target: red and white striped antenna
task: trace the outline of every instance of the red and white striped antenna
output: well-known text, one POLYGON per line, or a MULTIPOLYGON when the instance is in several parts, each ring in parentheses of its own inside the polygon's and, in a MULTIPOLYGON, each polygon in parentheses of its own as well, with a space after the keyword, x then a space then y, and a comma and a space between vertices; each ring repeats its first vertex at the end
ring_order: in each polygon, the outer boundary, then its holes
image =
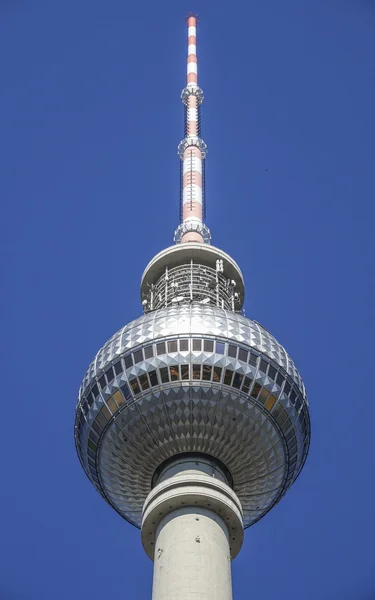
POLYGON ((200 136, 200 107, 204 98, 203 91, 198 85, 197 36, 197 26, 198 18, 196 14, 189 13, 186 18, 188 29, 187 86, 182 90, 181 98, 185 108, 185 138, 179 143, 178 152, 181 162, 181 184, 180 215, 181 223, 175 233, 175 243, 191 242, 210 243, 211 236, 208 227, 204 224, 205 212, 205 160, 208 148, 200 136))

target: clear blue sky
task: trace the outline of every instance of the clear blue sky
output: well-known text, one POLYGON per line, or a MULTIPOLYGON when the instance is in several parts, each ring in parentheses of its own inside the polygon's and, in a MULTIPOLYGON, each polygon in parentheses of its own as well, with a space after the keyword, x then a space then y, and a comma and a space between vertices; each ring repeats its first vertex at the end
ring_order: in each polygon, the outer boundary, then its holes
POLYGON ((87 366, 99 347, 121 326, 140 315, 139 286, 142 271, 153 254, 171 243, 178 217, 179 167, 176 150, 183 133, 183 110, 179 98, 185 75, 186 35, 184 14, 193 9, 200 13, 199 38, 200 82, 207 96, 203 109, 203 136, 209 147, 207 166, 208 223, 213 233, 213 243, 231 254, 241 265, 247 286, 246 314, 264 324, 292 355, 305 380, 310 399, 313 433, 310 455, 302 475, 279 506, 247 532, 243 550, 233 565, 235 600, 371 600, 375 598, 374 545, 374 321, 375 3, 370 0, 171 1, 126 3, 122 0, 2 0, 0 7, 1 100, 2 310, 2 455, 0 600, 72 600, 151 599, 152 564, 141 549, 139 531, 127 524, 99 497, 82 472, 73 445, 73 422, 77 391, 87 366))

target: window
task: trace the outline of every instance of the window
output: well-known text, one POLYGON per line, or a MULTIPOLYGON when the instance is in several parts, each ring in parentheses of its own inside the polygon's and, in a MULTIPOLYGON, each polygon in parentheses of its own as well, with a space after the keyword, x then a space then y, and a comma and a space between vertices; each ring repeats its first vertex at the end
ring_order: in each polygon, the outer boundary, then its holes
POLYGON ((91 430, 90 432, 90 436, 89 436, 96 445, 99 439, 99 436, 95 431, 91 430))
POLYGON ((88 407, 86 402, 87 401, 83 400, 81 406, 81 408, 85 415, 86 415, 88 411, 88 407))
POLYGON ((106 381, 104 376, 103 374, 99 380, 99 383, 101 387, 102 391, 106 386, 106 381))
POLYGON ((233 371, 230 369, 226 369, 225 371, 224 380, 224 384, 227 385, 231 385, 232 378, 233 374, 233 371))
POLYGON ((130 385, 134 393, 134 394, 138 394, 140 391, 139 385, 137 379, 135 378, 130 380, 129 381, 130 385))
POLYGON ((182 352, 186 352, 189 351, 189 340, 187 339, 181 339, 179 342, 180 351, 182 352))
POLYGON ((106 372, 105 374, 107 379, 108 384, 109 383, 113 380, 114 376, 114 371, 113 373, 112 365, 106 372))
POLYGON ((151 386, 155 386, 158 385, 157 375, 155 370, 153 370, 149 372, 149 376, 151 384, 151 386))
POLYGON ((243 375, 238 373, 235 373, 233 380, 233 387, 237 389, 240 389, 243 377, 243 375))
POLYGON ((206 352, 210 352, 210 353, 214 352, 214 344, 213 340, 204 340, 204 351, 206 352))
POLYGON ((201 379, 201 365, 199 364, 193 364, 193 379, 201 379))
POLYGON ((151 345, 144 347, 144 355, 145 359, 148 359, 153 357, 153 346, 151 345))
POLYGON ((289 442, 294 436, 295 438, 295 434, 293 429, 287 434, 286 439, 289 442))
POLYGON ((114 414, 117 410, 118 407, 117 406, 113 398, 112 397, 107 400, 107 404, 112 414, 114 414))
POLYGON ((121 360, 114 364, 115 375, 120 375, 122 372, 122 367, 121 360))
POLYGON ((283 390, 286 395, 289 395, 290 389, 291 391, 291 386, 289 382, 287 381, 286 381, 284 386, 284 390, 283 390))
POLYGON ((96 452, 97 446, 89 437, 88 444, 89 448, 94 452, 96 452))
POLYGON ((87 403, 89 407, 91 407, 93 403, 94 399, 93 395, 90 392, 87 396, 87 403))
POLYGON ((299 397, 297 397, 295 405, 296 410, 299 411, 301 409, 302 405, 302 403, 299 397))
POLYGON ((238 359, 244 362, 247 362, 248 358, 248 352, 242 348, 239 349, 238 359))
POLYGON ((102 427, 100 427, 96 420, 95 420, 92 425, 92 426, 94 430, 98 435, 98 436, 100 435, 102 431, 102 427))
POLYGON ((275 381, 277 371, 276 370, 272 365, 269 365, 268 375, 271 379, 275 381))
POLYGON ((122 395, 118 389, 114 394, 113 397, 119 407, 124 404, 124 399, 122 396, 122 395))
POLYGON ((169 381, 168 372, 168 368, 166 367, 162 367, 164 368, 160 368, 160 372, 161 380, 163 383, 168 383, 169 381))
POLYGON ((157 355, 161 355, 166 353, 165 342, 161 342, 156 344, 157 355))
POLYGON ((192 347, 193 351, 198 351, 199 353, 202 349, 202 340, 200 339, 193 339, 192 344, 193 344, 192 347))
POLYGON ((222 371, 222 367, 216 367, 215 365, 213 372, 213 381, 216 382, 220 383, 221 375, 222 371))
POLYGON ((253 387, 253 389, 251 393, 251 398, 252 396, 255 400, 257 398, 259 393, 261 389, 261 385, 260 384, 256 382, 253 387))
POLYGON ((181 378, 182 380, 186 380, 189 379, 189 365, 187 364, 182 364, 181 367, 181 378))
POLYGON ((143 360, 143 356, 142 349, 138 349, 140 350, 135 351, 133 357, 134 355, 134 364, 137 364, 143 360))
POLYGON ((177 340, 171 340, 169 341, 168 342, 168 352, 177 352, 177 340))
POLYGON ((253 380, 250 378, 245 376, 243 385, 242 390, 244 393, 248 393, 253 380))
POLYGON ((281 387, 283 383, 284 379, 283 375, 279 372, 277 375, 276 382, 278 386, 279 384, 279 387, 281 387))
POLYGON ((93 396, 96 398, 98 396, 99 392, 97 384, 95 384, 92 389, 93 396))
POLYGON ((120 388, 123 395, 125 399, 129 398, 131 396, 129 388, 127 384, 125 382, 120 388))
POLYGON ((228 356, 231 357, 236 358, 237 356, 237 347, 233 345, 229 344, 228 349, 228 356))
POLYGON ((269 391, 265 388, 262 388, 261 393, 260 391, 259 399, 262 404, 266 404, 265 403, 269 395, 269 391))
POLYGON ((252 352, 250 352, 249 359, 249 363, 255 366, 257 365, 257 362, 258 356, 252 352))
POLYGON ((208 382, 211 378, 212 366, 210 365, 205 365, 204 363, 203 368, 202 380, 208 380, 208 382))
POLYGON ((100 412, 102 416, 104 416, 105 419, 108 420, 111 418, 111 415, 106 405, 104 405, 101 410, 100 412))
POLYGON ((268 363, 263 359, 261 359, 260 362, 260 367, 259 367, 261 371, 265 374, 267 373, 267 369, 268 363))
POLYGON ((126 369, 127 368, 129 368, 133 366, 132 355, 130 354, 126 356, 125 356, 124 360, 126 369))
POLYGON ((143 374, 139 376, 139 383, 141 387, 142 390, 146 390, 149 388, 149 384, 148 379, 146 374, 143 374))
POLYGON ((107 422, 107 419, 100 413, 99 413, 96 418, 96 422, 98 422, 101 427, 104 428, 107 422))
POLYGON ((292 391, 290 395, 291 400, 293 404, 294 404, 297 397, 297 395, 294 389, 292 389, 292 391))
POLYGON ((225 344, 221 342, 216 342, 216 353, 221 354, 223 355, 225 352, 225 344))
POLYGON ((175 381, 179 380, 179 370, 178 365, 173 365, 169 367, 170 373, 170 377, 171 381, 175 381))
POLYGON ((273 407, 276 402, 276 397, 272 395, 271 394, 265 404, 266 409, 269 411, 271 411, 273 407))

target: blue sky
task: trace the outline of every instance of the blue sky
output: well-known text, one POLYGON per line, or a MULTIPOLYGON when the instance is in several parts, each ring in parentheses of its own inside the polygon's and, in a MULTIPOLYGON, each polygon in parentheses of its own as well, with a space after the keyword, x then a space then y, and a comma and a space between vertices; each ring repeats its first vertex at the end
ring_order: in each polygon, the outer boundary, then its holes
POLYGON ((186 33, 184 15, 192 9, 200 13, 199 37, 200 83, 204 90, 203 136, 209 147, 207 163, 207 219, 215 243, 239 261, 247 285, 246 314, 264 324, 290 352, 304 378, 310 399, 313 434, 310 454, 302 475, 279 506, 247 532, 242 552, 233 564, 235 599, 371 600, 375 597, 374 552, 374 394, 373 390, 374 278, 375 3, 370 0, 297 0, 161 2, 5 0, 0 4, 1 104, 2 290, 3 394, 0 600, 67 600, 124 598, 151 599, 152 564, 141 549, 139 532, 123 521, 96 493, 81 470, 73 444, 74 409, 80 380, 97 349, 121 326, 140 315, 139 284, 144 266, 157 251, 170 244, 178 218, 179 168, 176 150, 183 133, 183 111, 179 96, 185 80, 186 33))

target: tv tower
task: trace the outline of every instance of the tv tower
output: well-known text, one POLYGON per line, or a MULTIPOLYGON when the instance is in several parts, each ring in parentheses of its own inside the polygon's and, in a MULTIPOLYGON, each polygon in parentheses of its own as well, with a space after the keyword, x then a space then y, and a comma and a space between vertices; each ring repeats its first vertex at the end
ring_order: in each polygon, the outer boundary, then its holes
POLYGON ((89 479, 107 502, 126 520, 140 529, 143 548, 154 563, 153 600, 228 600, 232 598, 231 563, 241 549, 244 529, 261 519, 284 495, 298 476, 306 460, 310 438, 309 410, 304 384, 290 356, 268 331, 257 322, 243 316, 244 282, 240 268, 228 254, 210 244, 211 236, 205 221, 205 163, 207 147, 201 136, 200 110, 204 93, 198 85, 196 30, 198 17, 191 14, 187 18, 188 34, 187 83, 180 96, 185 108, 185 136, 178 146, 181 169, 181 221, 175 232, 175 244, 158 253, 146 267, 141 280, 141 298, 144 314, 115 333, 99 351, 88 369, 80 387, 75 422, 75 441, 79 459, 89 479))

